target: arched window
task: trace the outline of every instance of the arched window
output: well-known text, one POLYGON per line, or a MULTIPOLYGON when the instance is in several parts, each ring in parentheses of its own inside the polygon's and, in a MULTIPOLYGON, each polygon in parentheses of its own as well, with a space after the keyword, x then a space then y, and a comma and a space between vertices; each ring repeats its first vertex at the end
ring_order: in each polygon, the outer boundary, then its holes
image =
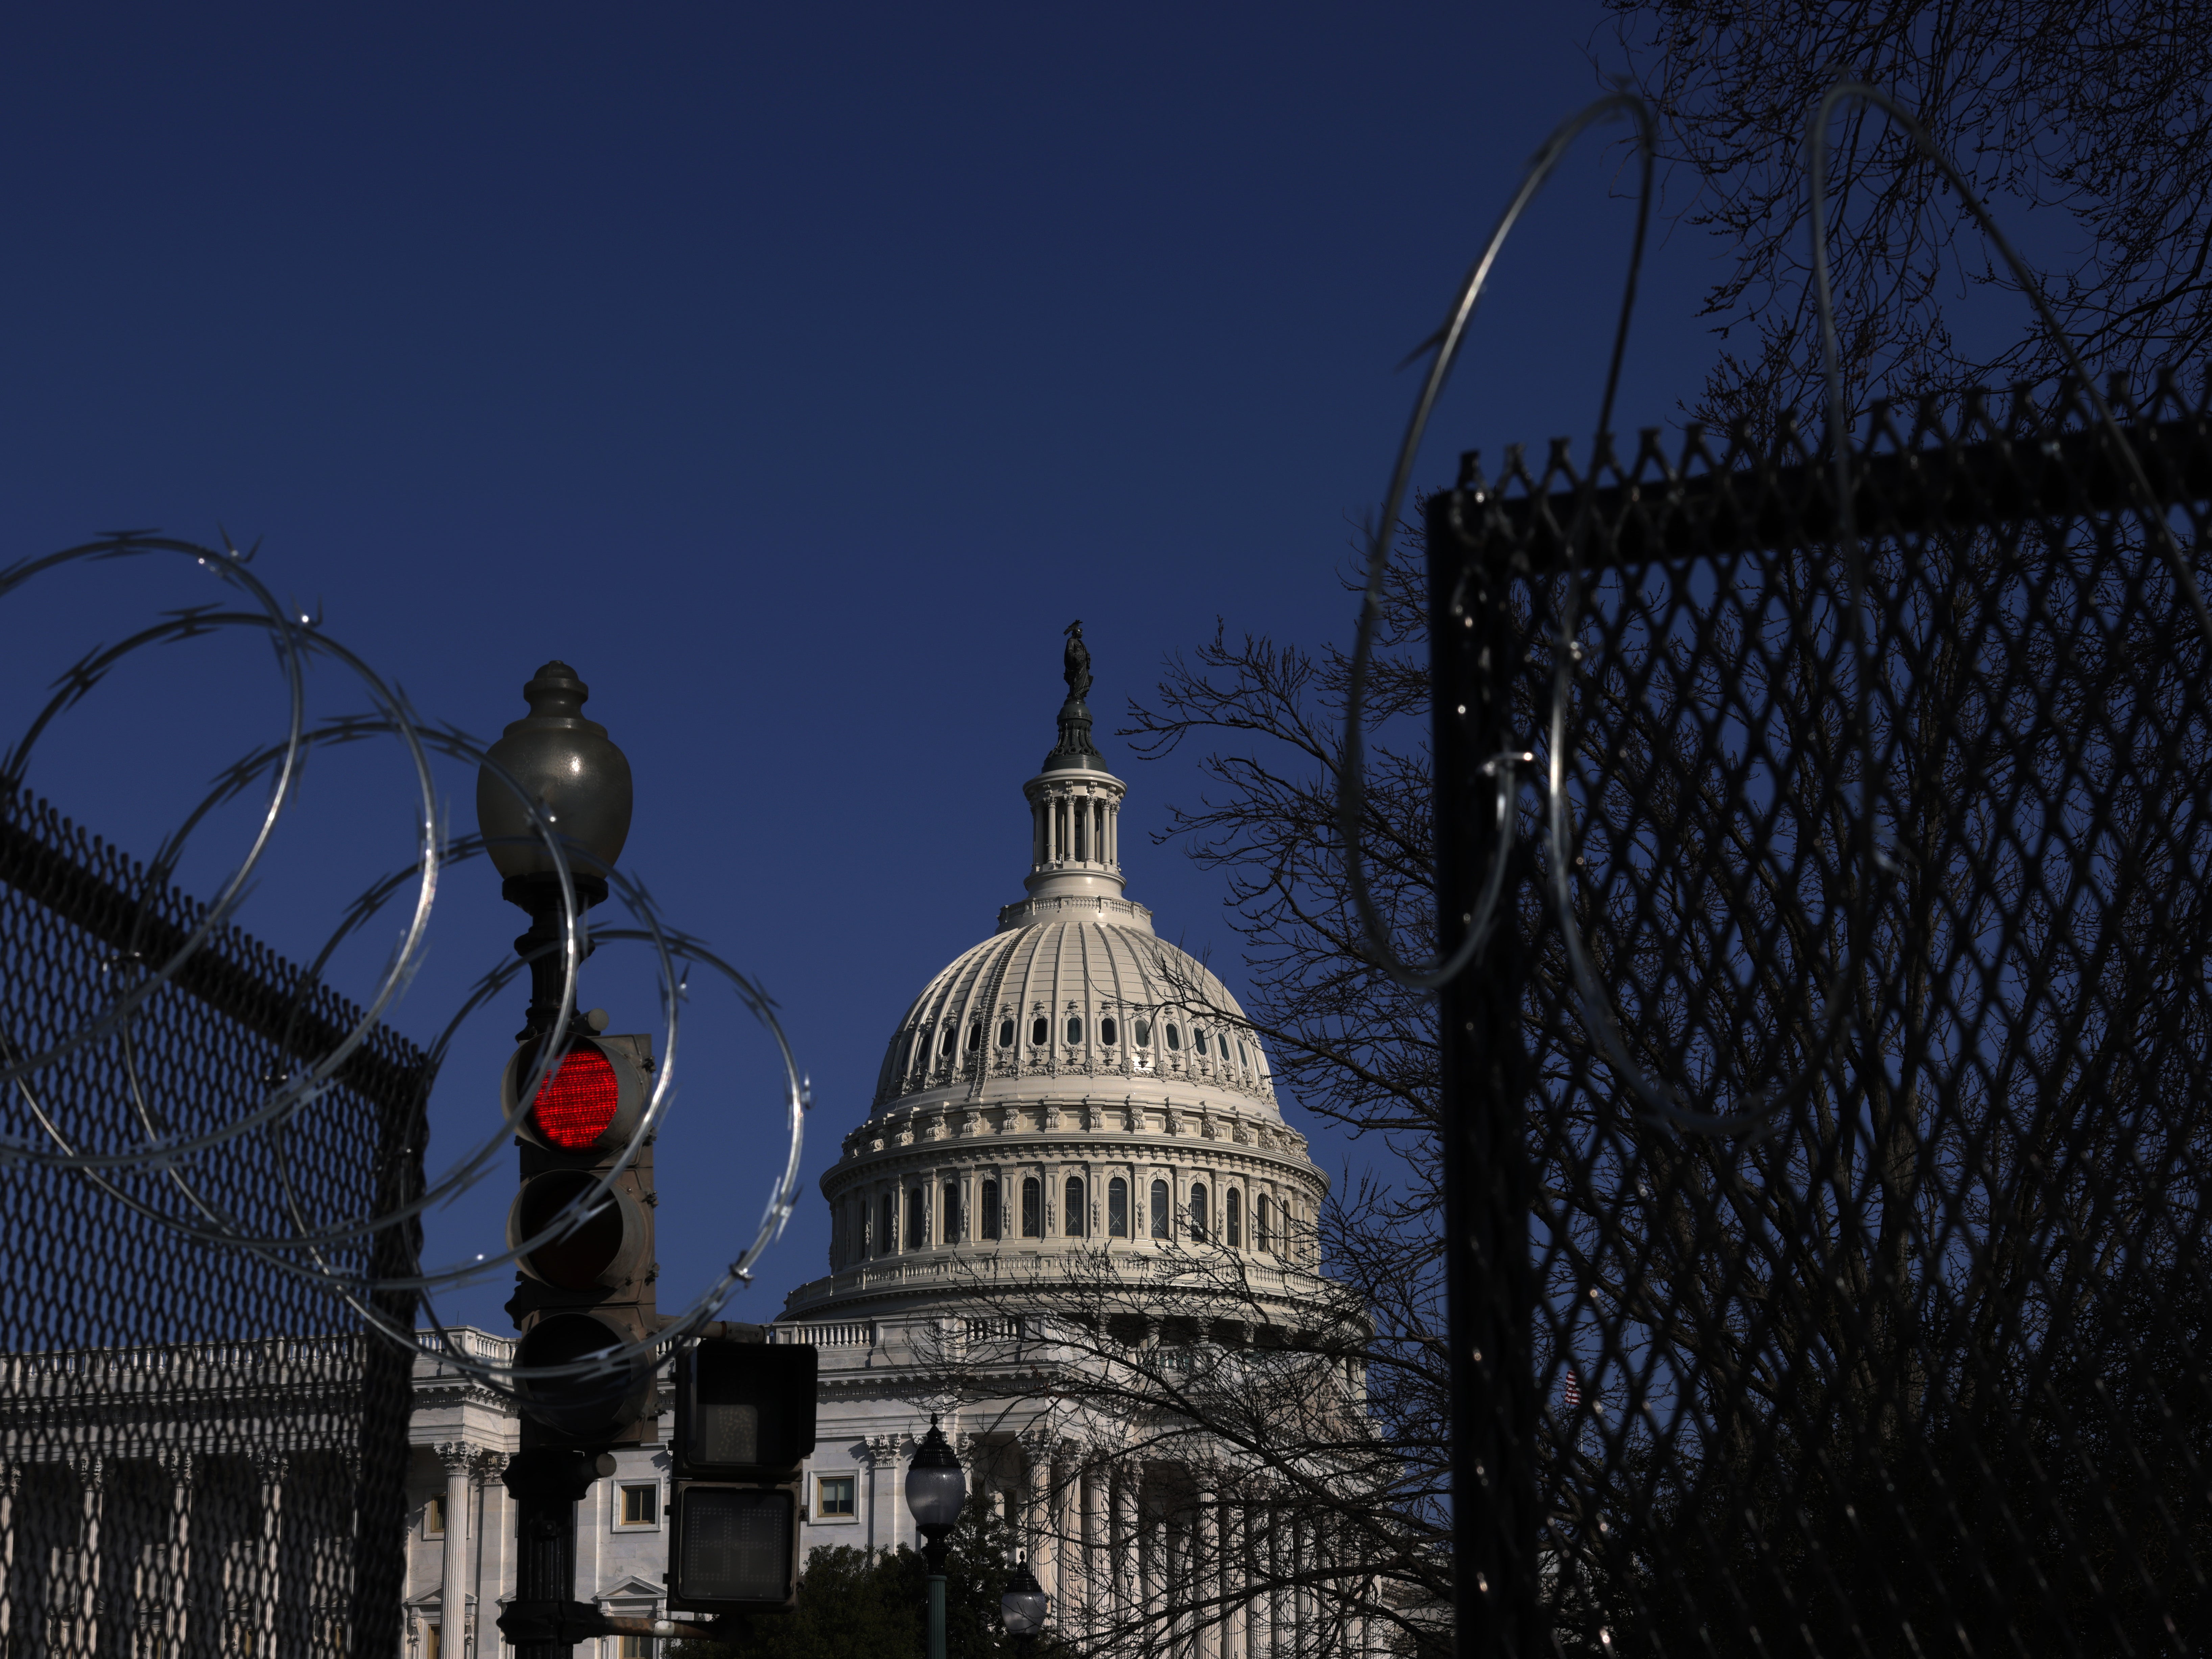
POLYGON ((1202 1182, 1192 1187, 1189 1201, 1191 1236, 1195 1242, 1203 1243, 1206 1240, 1209 1223, 1207 1188, 1202 1182))
POLYGON ((1003 1048, 1013 1047, 1015 1039, 1015 1022, 1011 1017, 1000 1020, 998 1034, 998 1046, 1003 1048))
POLYGON ((986 1181, 981 1183, 980 1200, 980 1237, 995 1240, 1001 1237, 1001 1230, 999 1183, 995 1181, 986 1181))
POLYGON ((878 1255, 887 1255, 895 1252, 896 1236, 895 1223, 896 1197, 887 1192, 881 1198, 878 1237, 878 1255))
POLYGON ((1255 1202, 1255 1244, 1259 1249, 1267 1250, 1273 1249, 1272 1205, 1268 1196, 1262 1194, 1256 1197, 1255 1202))
POLYGON ((960 1190, 957 1182, 944 1183, 942 1196, 942 1242, 949 1245, 959 1242, 960 1190))
POLYGON ((1112 1017, 1103 1017, 1100 1023, 1100 1040, 1104 1046, 1114 1046, 1117 1041, 1117 1021, 1112 1017))
POLYGON ((1042 1190, 1040 1181, 1035 1177, 1024 1177, 1021 1190, 1021 1235, 1025 1237, 1042 1237, 1042 1190))
POLYGON ((1243 1040, 1239 1036, 1237 1043, 1239 1063, 1249 1067, 1250 1061, 1243 1040))
POLYGON ((1156 1180, 1152 1183, 1150 1194, 1151 1221, 1151 1234, 1153 1238, 1164 1239, 1170 1237, 1170 1194, 1166 1182, 1156 1180))
POLYGON ((1166 1045, 1170 1051, 1179 1051, 1181 1048, 1180 1034, 1178 1029, 1172 1022, 1165 1026, 1166 1045))
POLYGON ((956 1041, 955 1029, 948 1025, 943 1030, 939 1048, 940 1054, 948 1057, 953 1053, 956 1041))
POLYGON ((1108 1224, 1109 1236, 1126 1237, 1130 1236, 1129 1196, 1127 1182, 1121 1177, 1115 1177, 1109 1182, 1108 1196, 1108 1224))
POLYGON ((1043 1016, 1038 1016, 1032 1022, 1031 1043, 1042 1047, 1048 1042, 1048 1022, 1043 1016))
POLYGON ((1151 1021, 1140 1018, 1134 1022, 1134 1041, 1139 1047, 1149 1047, 1152 1042, 1151 1021))
POLYGON ((1194 1052, 1200 1056, 1207 1054, 1207 1045, 1206 1034, 1203 1028, 1194 1026, 1192 1035, 1194 1052))
POLYGON ((922 1189, 918 1188, 910 1191, 908 1196, 908 1218, 906 1246, 909 1250, 921 1249, 927 1242, 925 1229, 927 1218, 922 1189))
POLYGON ((1064 1196, 1064 1231, 1067 1237, 1082 1237, 1087 1235, 1087 1209, 1085 1183, 1081 1178, 1070 1177, 1066 1183, 1064 1196))
POLYGON ((1066 1039, 1070 1045, 1079 1044, 1083 1040, 1083 1021, 1079 1016, 1070 1016, 1066 1022, 1066 1039))
POLYGON ((1240 1189, 1231 1188, 1225 1196, 1224 1206, 1225 1211, 1224 1222, 1227 1244, 1232 1248, 1241 1248, 1243 1243, 1242 1212, 1242 1196, 1240 1189))
POLYGON ((983 1034, 983 1024, 979 1021, 969 1025, 966 1047, 967 1052, 971 1055, 981 1047, 983 1034))

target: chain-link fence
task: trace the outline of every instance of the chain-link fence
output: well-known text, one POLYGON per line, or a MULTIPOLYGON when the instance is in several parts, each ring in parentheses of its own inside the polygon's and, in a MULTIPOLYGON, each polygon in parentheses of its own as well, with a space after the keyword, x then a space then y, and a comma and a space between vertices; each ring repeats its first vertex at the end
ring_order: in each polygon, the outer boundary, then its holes
POLYGON ((2185 1654, 2212 1644, 2212 1278, 2203 1254, 2211 1191, 2212 655, 2203 608, 2212 442, 2203 406, 2163 382, 2148 398, 2111 398, 2142 478, 2077 387, 1911 411, 1877 408, 1850 455, 1851 525, 1840 518, 1832 459, 1797 432, 1645 437, 1631 459, 1510 456, 1494 484, 1472 462, 1428 510, 1445 949, 1494 918, 1492 937, 1442 994, 1450 1137, 1462 1651, 1751 1655, 2185 1654))
MULTIPOLYGON (((367 1233, 348 1224, 402 1206, 420 1182, 425 1057, 380 1027, 342 1064, 331 1087, 264 1127, 163 1160, 142 1152, 219 1132, 297 1068, 332 1055, 360 1012, 233 928, 220 930, 127 1018, 48 1064, 37 1060, 88 1027, 184 944, 205 912, 38 801, 17 793, 0 801, 0 1063, 14 1073, 0 1115, 0 1655, 381 1655, 398 1650, 410 1354, 376 1338, 325 1276, 389 1280, 411 1273, 418 1244, 411 1223, 367 1233), (103 1167, 86 1161, 114 1147, 143 1149, 103 1167)), ((401 1330, 412 1328, 411 1293, 383 1292, 380 1312, 401 1330)))

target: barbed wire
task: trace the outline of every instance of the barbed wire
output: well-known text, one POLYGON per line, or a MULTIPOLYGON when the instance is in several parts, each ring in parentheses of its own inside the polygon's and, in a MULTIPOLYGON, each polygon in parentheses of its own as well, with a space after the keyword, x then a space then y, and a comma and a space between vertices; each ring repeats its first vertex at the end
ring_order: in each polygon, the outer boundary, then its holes
MULTIPOLYGON (((1647 100, 1622 89, 1591 103, 1554 131, 1530 162, 1438 330, 1415 351, 1435 354, 1398 452, 1380 514, 1369 530, 1366 582, 1350 659, 1337 799, 1348 887, 1376 966, 1407 989, 1432 993, 1462 971, 1495 931, 1507 866, 1516 852, 1515 803, 1522 769, 1537 759, 1534 747, 1510 749, 1483 760, 1477 773, 1496 781, 1496 844, 1463 936, 1449 955, 1421 965, 1403 962, 1392 944, 1392 925, 1376 904, 1364 870, 1364 709, 1376 632, 1384 610, 1389 553, 1427 426, 1462 347, 1474 311, 1505 243, 1575 139, 1597 122, 1626 114, 1635 122, 1642 172, 1636 228, 1593 446, 1593 460, 1579 483, 1561 557, 1569 561, 1583 542, 1600 472, 1610 457, 1610 425, 1641 270, 1652 190, 1656 116, 1647 100)), ((1851 418, 1845 406, 1827 247, 1828 119, 1847 100, 1872 104, 1887 114, 1938 168, 2011 269, 2109 435, 2142 516, 2174 573, 2202 633, 2212 643, 2212 612, 2160 510, 2142 461, 2034 277, 1958 167, 1912 112, 1886 90, 1846 77, 1832 84, 1808 112, 1804 161, 1809 197, 1813 274, 1838 518, 1836 541, 1846 581, 1845 646, 1855 669, 1850 713, 1864 793, 1874 789, 1875 772, 1863 552, 1853 509, 1851 418)), ((1570 568, 1561 569, 1546 768, 1525 779, 1539 793, 1550 902, 1590 1039, 1656 1121, 1697 1133, 1762 1137, 1803 1090, 1770 1089, 1750 1110, 1725 1114, 1692 1108, 1677 1086, 1650 1076, 1632 1058, 1572 912, 1571 794, 1566 781, 1566 726, 1576 675, 1586 658, 1577 639, 1577 579, 1570 568)), ((1853 815, 1857 860, 1865 878, 1853 883, 1844 959, 1826 988, 1824 1035, 1807 1070, 1816 1074, 1843 1037, 1852 1005, 1844 990, 1863 975, 1872 887, 1885 870, 1870 796, 1863 793, 1853 815)))
POLYGON ((246 1251, 283 1273, 318 1283, 386 1339, 510 1393, 518 1382, 583 1379, 624 1371, 713 1319, 781 1233, 796 1206, 810 1089, 766 991, 694 935, 671 927, 641 882, 567 842, 524 786, 459 726, 422 719, 366 660, 322 630, 320 619, 280 603, 249 567, 252 553, 133 531, 108 536, 0 568, 0 599, 42 576, 88 562, 166 556, 185 558, 248 601, 243 608, 191 605, 73 663, 0 761, 0 795, 20 796, 32 756, 56 721, 142 651, 226 631, 253 630, 274 646, 287 701, 284 736, 227 766, 144 865, 130 931, 134 942, 146 939, 192 836, 222 807, 265 791, 244 852, 166 958, 149 964, 135 942, 110 965, 137 970, 95 1013, 33 1050, 0 1031, 0 1081, 33 1126, 28 1133, 0 1132, 0 1167, 56 1171, 86 1181, 127 1210, 208 1247, 246 1251), (553 1030, 569 1029, 582 957, 597 944, 644 945, 651 954, 659 1003, 659 1056, 638 1123, 620 1151, 533 1235, 453 1262, 398 1274, 371 1271, 367 1243, 459 1197, 484 1177, 569 1049, 568 1038, 539 1044, 495 1127, 410 1198, 341 1217, 312 1215, 293 1173, 287 1132, 343 1084, 342 1073, 415 983, 444 872, 489 850, 483 836, 450 836, 433 776, 433 757, 473 767, 513 793, 554 873, 561 908, 553 941, 526 957, 504 957, 472 982, 426 1050, 420 1075, 425 1093, 465 1025, 537 959, 559 952, 560 986, 553 1030), (757 1226, 724 1268, 679 1312, 638 1340, 560 1364, 523 1367, 488 1359, 447 1339, 434 1296, 485 1278, 585 1225, 664 1122, 675 1095, 680 1027, 696 970, 723 981, 771 1038, 781 1071, 787 1146, 757 1226), (289 1018, 297 1022, 339 950, 404 895, 411 895, 404 927, 351 1024, 306 1062, 266 1077, 260 1097, 240 1100, 217 1126, 185 1135, 142 1063, 133 1029, 193 959, 226 936, 297 794, 301 772, 313 750, 377 739, 399 744, 411 780, 414 861, 370 883, 349 905, 298 981, 289 1018), (251 1134, 268 1137, 287 1231, 248 1222, 193 1173, 210 1152, 251 1134), (122 1070, 126 1139, 88 1136, 41 1083, 64 1062, 95 1048, 112 1048, 122 1070), (307 671, 322 660, 340 666, 364 689, 372 710, 309 724, 307 671), (578 872, 603 880, 633 925, 585 932, 578 872), (402 1328, 375 1300, 389 1291, 415 1292, 429 1330, 402 1328), (129 1190, 122 1175, 156 1173, 183 1212, 129 1190))

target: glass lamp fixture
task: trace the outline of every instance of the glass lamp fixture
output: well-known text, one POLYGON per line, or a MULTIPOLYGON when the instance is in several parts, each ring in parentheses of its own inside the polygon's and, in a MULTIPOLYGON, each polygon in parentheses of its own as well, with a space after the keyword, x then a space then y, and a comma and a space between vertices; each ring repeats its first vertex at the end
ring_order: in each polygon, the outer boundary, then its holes
POLYGON ((908 1470, 905 1495, 907 1504, 921 1533, 935 1545, 939 1544, 958 1519, 966 1498, 965 1476, 956 1454, 942 1433, 936 1416, 933 1416, 930 1429, 917 1448, 908 1470))
POLYGON ((1045 1626, 1049 1601, 1030 1568, 1024 1553, 1018 1560, 1008 1577, 1001 1601, 1001 1620, 1007 1632, 1018 1636, 1034 1636, 1045 1626))

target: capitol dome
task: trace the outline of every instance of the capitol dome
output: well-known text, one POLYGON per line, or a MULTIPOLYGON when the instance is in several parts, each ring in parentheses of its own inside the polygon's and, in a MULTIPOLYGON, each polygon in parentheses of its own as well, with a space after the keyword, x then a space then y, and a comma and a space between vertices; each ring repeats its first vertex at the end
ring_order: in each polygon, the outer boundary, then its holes
POLYGON ((869 1111, 820 1183, 832 1212, 831 1274, 793 1291, 782 1319, 809 1322, 946 1310, 1017 1259, 1025 1277, 1050 1276, 1052 1258, 1224 1249, 1249 1256, 1253 1274, 1291 1293, 1313 1267, 1313 1221, 1328 1186, 1277 1103, 1267 1055, 1232 994, 1206 965, 1155 935, 1150 910, 1124 896, 1118 830, 1126 785, 1109 773, 1091 738, 1087 651, 1073 629, 1057 743, 1024 790, 1029 811, 1030 862, 1024 898, 1000 908, 993 935, 963 951, 930 981, 890 1033, 869 1111))

